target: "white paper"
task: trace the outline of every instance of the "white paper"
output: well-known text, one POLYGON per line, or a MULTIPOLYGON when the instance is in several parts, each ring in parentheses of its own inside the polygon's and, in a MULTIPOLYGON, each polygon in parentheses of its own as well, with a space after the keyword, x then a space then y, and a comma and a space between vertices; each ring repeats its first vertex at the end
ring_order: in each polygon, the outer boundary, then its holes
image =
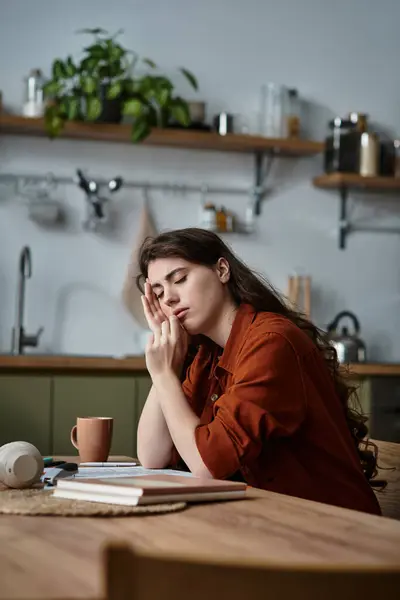
POLYGON ((170 469, 146 469, 140 466, 135 467, 102 467, 98 468, 94 467, 80 467, 77 473, 71 474, 71 478, 87 479, 90 478, 114 478, 132 476, 154 475, 158 474, 162 475, 166 474, 193 477, 192 473, 186 471, 182 471, 170 469))

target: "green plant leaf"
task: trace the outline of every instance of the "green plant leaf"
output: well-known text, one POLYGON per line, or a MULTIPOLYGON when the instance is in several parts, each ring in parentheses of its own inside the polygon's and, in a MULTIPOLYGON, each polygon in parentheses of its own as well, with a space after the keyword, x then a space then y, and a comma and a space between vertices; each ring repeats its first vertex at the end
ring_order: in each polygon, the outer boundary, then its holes
POLYGON ((97 87, 97 81, 94 77, 88 76, 81 76, 81 85, 83 93, 89 95, 94 93, 97 87))
POLYGON ((198 90, 198 83, 196 78, 191 72, 184 68, 181 68, 180 70, 181 72, 186 78, 191 85, 195 90, 198 90))
POLYGON ((58 59, 53 62, 52 69, 53 79, 57 79, 56 80, 64 78, 66 75, 66 69, 64 63, 60 60, 58 59))
POLYGON ((157 68, 157 66, 155 62, 148 58, 144 58, 143 60, 142 58, 142 62, 146 64, 150 67, 154 69, 155 68, 157 68))
POLYGON ((86 98, 86 119, 89 121, 93 121, 97 119, 101 114, 102 104, 99 98, 90 96, 86 98))
POLYGON ((78 116, 79 112, 80 103, 80 99, 76 97, 72 96, 70 96, 69 98, 68 96, 67 107, 67 119, 71 121, 76 120, 78 116))
POLYGON ((65 118, 67 117, 68 109, 68 97, 64 97, 60 98, 58 102, 58 116, 65 118))
POLYGON ((190 116, 189 109, 187 104, 184 100, 180 98, 176 98, 173 102, 170 107, 170 111, 171 115, 177 122, 186 127, 190 125, 190 116))
POLYGON ((96 35, 102 34, 106 34, 109 33, 105 30, 101 28, 86 28, 78 30, 77 29, 77 33, 82 33, 96 35))
POLYGON ((107 98, 111 100, 116 98, 121 94, 122 90, 122 82, 120 81, 116 81, 111 84, 107 91, 107 98))
POLYGON ((87 72, 92 73, 97 67, 100 61, 100 58, 86 57, 87 58, 83 59, 80 65, 79 71, 82 73, 87 72))
POLYGON ((152 90, 154 78, 152 77, 147 75, 136 80, 136 88, 138 92, 144 96, 149 92, 152 90))
POLYGON ((156 101, 161 108, 162 106, 162 108, 166 106, 170 98, 170 90, 167 88, 161 88, 163 89, 157 90, 155 97, 156 101))
POLYGON ((54 106, 49 106, 45 113, 45 128, 50 138, 54 138, 59 135, 64 126, 65 121, 58 113, 58 107, 54 106))
POLYGON ((134 98, 129 100, 128 100, 124 103, 123 108, 123 114, 128 116, 139 117, 142 113, 144 105, 144 104, 140 99, 134 98))
POLYGON ((129 96, 132 95, 137 92, 137 87, 138 87, 136 82, 130 78, 128 78, 123 80, 123 87, 125 94, 129 96))
POLYGON ((77 68, 73 62, 71 55, 70 57, 69 55, 65 64, 65 69, 66 77, 72 78, 76 73, 77 72, 77 68))
POLYGON ((120 59, 116 61, 110 62, 108 70, 109 72, 109 76, 112 77, 117 77, 123 74, 124 73, 124 69, 122 65, 120 59))
POLYGON ((57 81, 53 80, 47 82, 43 87, 44 94, 48 97, 53 97, 57 96, 60 92, 62 88, 62 84, 57 81))
POLYGON ((107 58, 108 52, 106 47, 101 44, 95 44, 84 48, 84 51, 88 53, 88 55, 92 58, 96 58, 106 60, 107 58))
POLYGON ((144 115, 143 117, 136 119, 132 127, 131 136, 132 141, 135 143, 141 142, 143 140, 150 134, 151 128, 144 115))
POLYGON ((126 52, 120 45, 116 44, 111 40, 107 40, 106 45, 107 45, 108 55, 110 61, 119 61, 126 53, 126 52))

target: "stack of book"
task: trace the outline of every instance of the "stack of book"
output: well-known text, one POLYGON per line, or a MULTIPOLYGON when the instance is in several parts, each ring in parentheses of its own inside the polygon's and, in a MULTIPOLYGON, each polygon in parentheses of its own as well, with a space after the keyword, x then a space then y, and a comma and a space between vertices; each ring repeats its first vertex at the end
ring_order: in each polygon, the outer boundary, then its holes
POLYGON ((245 499, 247 487, 246 483, 223 480, 207 479, 164 474, 155 474, 153 475, 113 478, 62 479, 58 481, 52 496, 59 498, 133 506, 177 502, 199 502, 245 499))

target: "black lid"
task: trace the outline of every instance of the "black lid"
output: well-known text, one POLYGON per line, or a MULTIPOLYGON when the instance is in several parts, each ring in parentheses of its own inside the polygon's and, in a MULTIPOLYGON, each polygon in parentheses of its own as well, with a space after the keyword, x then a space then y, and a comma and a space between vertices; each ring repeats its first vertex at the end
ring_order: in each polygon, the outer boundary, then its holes
POLYGON ((349 119, 344 119, 340 117, 336 117, 329 122, 329 126, 331 129, 335 129, 356 128, 356 123, 353 122, 349 119))

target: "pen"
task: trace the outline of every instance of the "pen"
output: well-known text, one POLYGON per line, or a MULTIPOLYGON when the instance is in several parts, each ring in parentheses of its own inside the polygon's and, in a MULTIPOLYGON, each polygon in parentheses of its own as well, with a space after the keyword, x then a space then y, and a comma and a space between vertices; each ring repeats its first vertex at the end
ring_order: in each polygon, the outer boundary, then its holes
POLYGON ((80 467, 128 467, 137 466, 138 463, 134 462, 84 462, 79 464, 80 467))

